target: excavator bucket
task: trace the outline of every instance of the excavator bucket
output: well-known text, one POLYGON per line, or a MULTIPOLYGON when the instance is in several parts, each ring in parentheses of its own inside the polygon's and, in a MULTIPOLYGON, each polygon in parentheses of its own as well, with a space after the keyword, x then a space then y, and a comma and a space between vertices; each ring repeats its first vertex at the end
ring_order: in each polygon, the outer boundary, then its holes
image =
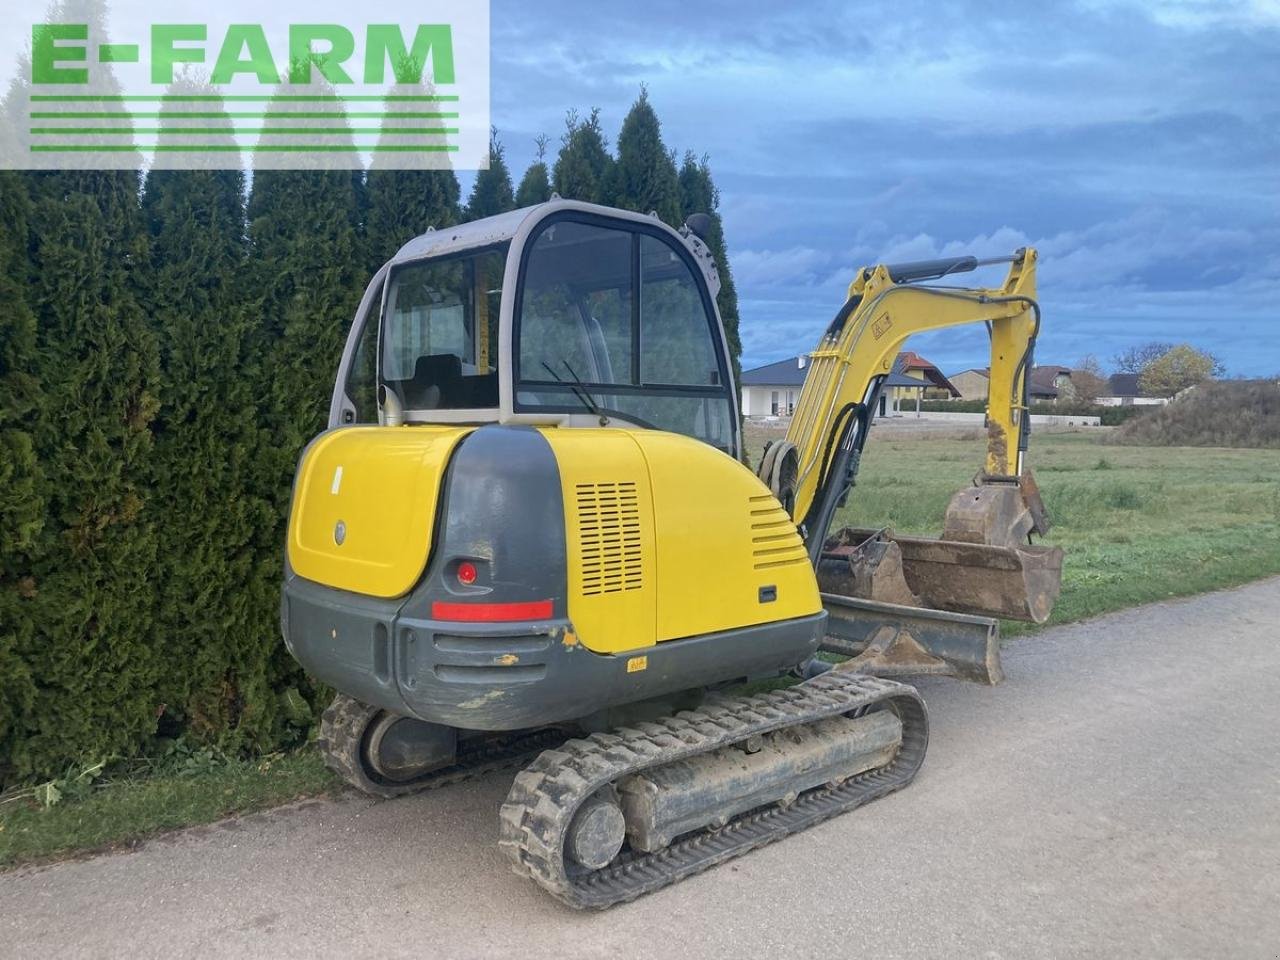
POLYGON ((942 538, 898 536, 889 530, 843 529, 824 544, 818 579, 824 592, 966 614, 1040 623, 1047 621, 1060 591, 1063 554, 1061 548, 1029 544, 1030 534, 1046 534, 1050 523, 1033 477, 1029 472, 1016 479, 979 476, 973 485, 958 492, 947 507, 942 538))
POLYGON ((1061 548, 1029 545, 1010 547, 931 538, 899 536, 888 530, 844 529, 828 542, 818 574, 822 592, 980 616, 1040 623, 1046 622, 1059 593, 1063 555, 1061 548))

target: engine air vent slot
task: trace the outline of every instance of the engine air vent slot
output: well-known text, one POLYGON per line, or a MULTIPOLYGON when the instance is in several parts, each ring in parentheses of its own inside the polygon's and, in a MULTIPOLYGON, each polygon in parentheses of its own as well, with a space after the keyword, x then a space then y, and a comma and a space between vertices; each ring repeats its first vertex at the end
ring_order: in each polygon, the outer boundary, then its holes
POLYGON ((580 593, 587 596, 642 589, 642 559, 639 503, 635 481, 583 483, 576 484, 576 506, 580 544, 580 593))
POLYGON ((790 517, 773 496, 768 494, 749 497, 748 502, 752 548, 753 569, 762 570, 808 563, 808 555, 803 542, 790 517))

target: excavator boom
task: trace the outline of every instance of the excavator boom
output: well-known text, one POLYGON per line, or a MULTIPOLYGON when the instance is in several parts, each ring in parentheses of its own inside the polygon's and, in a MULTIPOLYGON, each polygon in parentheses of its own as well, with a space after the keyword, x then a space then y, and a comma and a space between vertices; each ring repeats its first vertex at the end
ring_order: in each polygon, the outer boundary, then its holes
POLYGON ((1048 532, 1048 518, 1025 460, 1030 427, 1026 388, 1041 320, 1036 293, 1036 252, 1026 247, 1007 257, 984 260, 968 257, 862 268, 850 285, 846 301, 811 353, 807 377, 785 439, 768 446, 758 473, 791 514, 801 531, 824 593, 963 614, 1044 622, 1059 590, 1062 554, 1059 549, 1030 545, 1028 536, 1048 532), (904 341, 913 334, 974 323, 985 323, 990 335, 990 384, 986 428, 986 456, 972 486, 957 493, 947 510, 942 539, 899 537, 889 530, 846 530, 828 538, 834 516, 850 494, 883 384, 904 341), (995 263, 1009 265, 1002 286, 989 288, 925 285, 925 281, 937 280, 995 263))

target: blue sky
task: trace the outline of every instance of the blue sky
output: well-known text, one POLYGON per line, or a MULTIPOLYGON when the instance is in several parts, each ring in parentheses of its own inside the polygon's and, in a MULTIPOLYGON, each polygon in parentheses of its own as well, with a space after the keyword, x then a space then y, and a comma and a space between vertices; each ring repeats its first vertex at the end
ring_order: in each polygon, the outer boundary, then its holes
MULTIPOLYGON (((746 367, 807 351, 840 302, 851 274, 860 264, 966 252, 1001 255, 1029 242, 1041 250, 1040 291, 1046 317, 1038 361, 1069 364, 1092 352, 1105 364, 1126 345, 1157 339, 1193 342, 1220 355, 1233 375, 1280 373, 1280 0, 1081 0, 1040 4, 994 2, 784 3, 779 2, 599 4, 493 0, 492 113, 516 177, 532 159, 536 134, 561 135, 566 108, 599 108, 611 138, 642 82, 647 84, 669 146, 709 153, 721 194, 731 261, 739 289, 746 367)), ((985 362, 985 334, 980 330, 916 338, 910 344, 950 372, 985 362)))

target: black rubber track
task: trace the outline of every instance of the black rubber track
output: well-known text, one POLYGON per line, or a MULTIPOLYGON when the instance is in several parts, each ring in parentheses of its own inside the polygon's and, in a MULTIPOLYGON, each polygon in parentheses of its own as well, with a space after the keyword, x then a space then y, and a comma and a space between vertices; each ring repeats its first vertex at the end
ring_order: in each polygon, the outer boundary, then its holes
POLYGON ((365 758, 365 738, 373 724, 384 711, 360 702, 340 693, 323 713, 318 745, 327 767, 356 789, 386 799, 447 786, 492 772, 521 765, 549 746, 563 741, 567 734, 563 729, 551 728, 459 740, 456 763, 426 773, 409 781, 397 782, 382 777, 369 767, 365 758))
POLYGON ((884 679, 832 671, 793 687, 753 696, 726 699, 664 719, 570 741, 546 751, 517 776, 500 814, 500 843, 519 873, 532 878, 557 898, 574 907, 600 909, 631 900, 883 796, 910 783, 922 763, 928 742, 928 720, 925 704, 913 688, 884 679), (577 867, 564 857, 566 834, 579 805, 601 787, 634 772, 725 747, 751 736, 839 715, 857 716, 876 708, 892 708, 903 722, 902 744, 891 763, 851 778, 836 787, 810 790, 789 805, 773 805, 743 814, 725 826, 689 835, 653 855, 625 851, 609 867, 593 872, 577 867))

